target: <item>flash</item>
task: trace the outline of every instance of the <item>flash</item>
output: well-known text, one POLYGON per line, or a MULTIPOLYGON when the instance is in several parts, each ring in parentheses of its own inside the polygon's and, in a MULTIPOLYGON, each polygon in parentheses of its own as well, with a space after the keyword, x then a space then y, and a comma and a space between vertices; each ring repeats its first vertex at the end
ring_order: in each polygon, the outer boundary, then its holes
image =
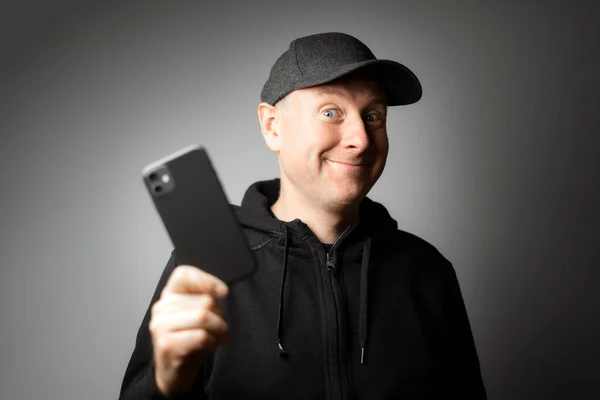
POLYGON ((170 181, 170 176, 166 174, 163 174, 161 178, 162 182, 166 184, 170 181))

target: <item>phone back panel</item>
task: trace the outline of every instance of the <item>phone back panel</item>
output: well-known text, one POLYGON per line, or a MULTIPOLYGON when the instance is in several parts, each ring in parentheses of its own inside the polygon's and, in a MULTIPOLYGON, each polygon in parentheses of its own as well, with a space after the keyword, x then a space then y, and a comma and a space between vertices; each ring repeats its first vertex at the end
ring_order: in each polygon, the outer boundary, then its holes
POLYGON ((196 146, 191 146, 146 167, 143 172, 144 180, 160 216, 176 250, 178 264, 187 264, 196 266, 228 283, 238 280, 251 273, 255 266, 254 258, 233 210, 228 201, 206 151, 196 146))

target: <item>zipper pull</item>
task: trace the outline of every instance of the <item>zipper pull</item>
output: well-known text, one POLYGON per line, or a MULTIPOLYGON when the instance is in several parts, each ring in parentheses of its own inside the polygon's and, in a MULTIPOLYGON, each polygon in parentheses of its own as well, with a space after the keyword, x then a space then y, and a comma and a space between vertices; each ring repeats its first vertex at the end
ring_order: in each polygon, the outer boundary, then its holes
POLYGON ((329 253, 327 253, 326 262, 326 267, 328 271, 332 271, 336 269, 335 263, 334 263, 332 255, 329 253))

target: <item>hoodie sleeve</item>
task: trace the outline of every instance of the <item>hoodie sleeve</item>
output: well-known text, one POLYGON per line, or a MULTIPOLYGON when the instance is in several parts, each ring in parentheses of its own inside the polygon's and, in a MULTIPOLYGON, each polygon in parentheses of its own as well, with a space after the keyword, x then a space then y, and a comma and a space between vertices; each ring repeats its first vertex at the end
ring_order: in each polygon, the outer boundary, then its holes
POLYGON ((446 348, 447 383, 450 388, 449 393, 453 397, 472 400, 486 400, 487 396, 480 370, 480 365, 468 316, 456 273, 450 262, 447 262, 446 277, 446 298, 444 302, 444 309, 446 348))
MULTIPOLYGON (((150 303, 137 334, 135 345, 133 352, 125 372, 120 391, 119 400, 169 400, 158 390, 154 377, 153 351, 151 337, 149 330, 149 324, 152 306, 160 297, 161 293, 174 269, 177 265, 175 252, 173 251, 169 260, 160 278, 150 303)), ((177 397, 177 399, 208 399, 203 390, 201 382, 199 382, 190 393, 183 397, 177 397)))

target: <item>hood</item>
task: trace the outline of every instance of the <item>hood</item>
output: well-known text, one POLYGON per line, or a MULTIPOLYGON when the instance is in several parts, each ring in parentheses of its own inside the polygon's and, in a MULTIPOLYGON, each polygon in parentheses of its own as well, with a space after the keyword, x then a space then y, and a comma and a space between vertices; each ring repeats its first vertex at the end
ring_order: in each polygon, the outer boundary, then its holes
MULTIPOLYGON (((271 179, 273 180, 260 181, 253 184, 247 189, 242 200, 241 206, 234 206, 239 223, 245 227, 259 232, 277 234, 282 234, 285 226, 293 232, 305 235, 308 233, 302 221, 296 220, 289 222, 283 222, 273 217, 269 211, 270 206, 275 203, 279 196, 280 186, 280 179, 271 179)), ((360 231, 367 232, 374 237, 397 231, 398 225, 390 215, 384 206, 366 197, 360 204, 360 220, 358 226, 360 231)))

